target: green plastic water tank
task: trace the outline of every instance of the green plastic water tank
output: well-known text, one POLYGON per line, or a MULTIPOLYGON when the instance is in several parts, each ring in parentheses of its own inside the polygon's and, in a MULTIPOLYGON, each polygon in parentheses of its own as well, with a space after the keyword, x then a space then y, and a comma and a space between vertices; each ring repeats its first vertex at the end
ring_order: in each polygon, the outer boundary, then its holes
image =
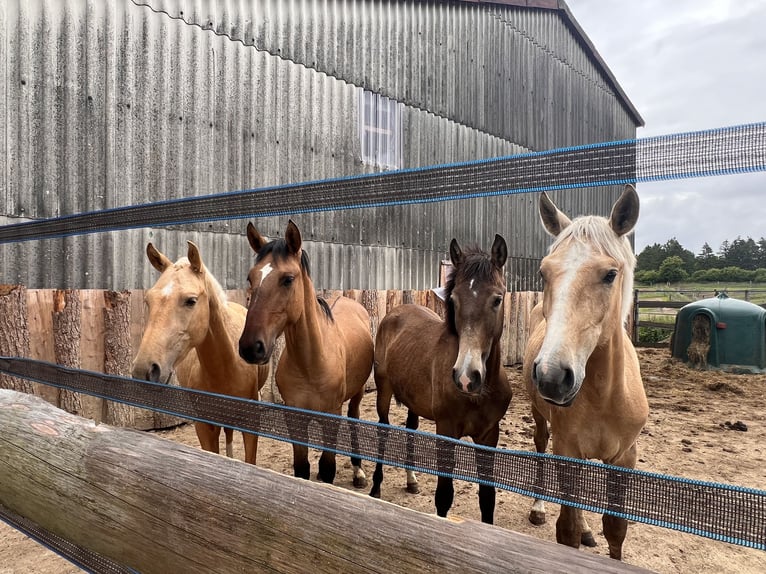
POLYGON ((706 367, 718 368, 731 371, 761 373, 766 372, 766 309, 749 302, 728 297, 724 292, 715 297, 694 302, 681 308, 676 317, 672 348, 672 356, 687 362, 697 363, 704 362, 706 367), (708 333, 709 349, 701 362, 698 354, 703 353, 706 347, 705 337, 708 333), (692 332, 697 329, 696 339, 692 332))

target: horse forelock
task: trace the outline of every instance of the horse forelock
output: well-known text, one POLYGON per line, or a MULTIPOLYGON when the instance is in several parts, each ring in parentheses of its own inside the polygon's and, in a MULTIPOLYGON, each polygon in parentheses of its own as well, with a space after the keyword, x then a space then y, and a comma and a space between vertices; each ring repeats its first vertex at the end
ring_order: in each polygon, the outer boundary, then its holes
POLYGON ((463 255, 463 259, 460 265, 456 266, 445 286, 446 318, 447 325, 452 333, 457 334, 454 307, 451 297, 457 283, 464 282, 468 282, 472 279, 482 282, 489 282, 493 281, 496 268, 489 254, 478 247, 473 247, 464 248, 463 255))
MULTIPOLYGON (((268 243, 259 250, 256 256, 256 264, 264 258, 271 255, 272 259, 276 261, 286 260, 293 255, 289 251, 287 243, 284 238, 279 238, 268 243)), ((301 268, 307 276, 311 276, 309 259, 305 250, 301 249, 301 258, 300 262, 301 268)))
POLYGON ((553 253, 570 245, 575 242, 588 245, 598 254, 602 254, 612 258, 622 265, 623 273, 623 286, 621 306, 621 315, 624 323, 628 319, 632 306, 633 283, 636 258, 627 236, 618 237, 610 226, 606 217, 589 215, 579 217, 573 220, 571 224, 562 230, 549 249, 549 253, 553 253))

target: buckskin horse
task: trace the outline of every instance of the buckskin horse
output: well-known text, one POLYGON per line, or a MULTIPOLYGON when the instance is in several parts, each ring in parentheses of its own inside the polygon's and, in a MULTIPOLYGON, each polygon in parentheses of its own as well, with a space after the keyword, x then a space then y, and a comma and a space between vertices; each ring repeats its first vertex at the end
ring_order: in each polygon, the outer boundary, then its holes
MULTIPOLYGON (((317 295, 311 278, 308 256, 303 249, 300 231, 293 221, 289 221, 283 238, 267 241, 250 222, 247 227, 247 238, 256 255, 255 264, 248 273, 249 304, 246 321, 239 342, 239 354, 249 363, 266 364, 271 356, 277 337, 284 332, 285 344, 274 376, 285 405, 340 415, 344 401, 349 401, 348 416, 358 419, 365 385, 373 365, 373 344, 368 313, 359 302, 340 296, 330 303, 317 295)), ((293 443, 295 476, 307 479, 311 476, 307 445, 293 443)), ((319 460, 319 479, 332 484, 336 473, 335 453, 324 451, 319 460)), ((367 483, 359 458, 352 457, 354 486, 362 487, 367 483)), ((308 421, 291 420, 295 437, 306 437, 308 421)), ((327 433, 337 433, 337 427, 327 423, 322 430, 327 433)))

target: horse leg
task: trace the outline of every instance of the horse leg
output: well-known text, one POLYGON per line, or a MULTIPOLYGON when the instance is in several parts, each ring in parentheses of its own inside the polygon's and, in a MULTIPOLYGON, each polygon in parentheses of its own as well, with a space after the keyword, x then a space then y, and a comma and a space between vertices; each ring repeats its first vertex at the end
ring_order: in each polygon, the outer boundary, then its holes
MULTIPOLYGON (((419 487, 417 477, 414 471, 410 469, 406 469, 406 492, 413 494, 419 494, 419 487)), ((414 439, 413 435, 408 433, 406 443, 407 460, 410 467, 414 465, 414 439)), ((419 425, 419 416, 409 409, 406 421, 406 428, 413 430, 417 430, 419 425)))
MULTIPOLYGON (((438 516, 442 517, 446 517, 448 512, 452 505, 454 498, 454 492, 453 479, 449 476, 443 476, 440 474, 437 481, 437 486, 435 494, 435 504, 438 516)), ((439 450, 437 453, 437 466, 440 473, 447 473, 451 474, 454 470, 454 449, 450 448, 445 450, 439 450)), ((436 433, 443 436, 454 437, 454 432, 450 424, 445 430, 444 423, 436 422, 436 433)))
POLYGON ((209 452, 219 454, 219 439, 221 427, 216 426, 208 423, 198 422, 194 423, 196 433, 202 449, 209 452))
POLYGON ((308 480, 310 479, 310 464, 308 456, 308 447, 297 444, 293 444, 293 451, 294 459, 293 463, 294 473, 294 477, 301 478, 308 480))
POLYGON ((310 464, 308 456, 308 447, 304 445, 309 441, 308 432, 308 419, 297 413, 286 413, 286 421, 289 435, 291 440, 300 442, 304 444, 293 443, 293 460, 294 476, 299 478, 310 479, 310 464))
POLYGON ((318 474, 317 476, 321 481, 329 484, 333 484, 336 473, 336 456, 334 452, 328 451, 323 451, 320 457, 319 462, 318 474))
MULTIPOLYGON (((377 392, 376 401, 376 405, 379 421, 383 425, 389 425, 389 417, 390 403, 393 393, 390 386, 385 378, 376 369, 375 376, 375 380, 377 392)), ((383 479, 383 465, 381 461, 384 459, 385 447, 390 431, 387 427, 378 427, 378 461, 373 476, 373 484, 369 495, 376 498, 381 498, 380 489, 383 479)))
MULTIPOLYGON (((332 451, 322 451, 319 461, 318 468, 318 479, 326 483, 333 484, 336 474, 336 454, 332 451)), ((339 425, 333 420, 328 420, 322 422, 322 435, 325 443, 337 448, 337 438, 339 430, 339 425)), ((340 408, 336 414, 340 414, 340 408)))
POLYGON ((230 458, 234 458, 233 449, 233 430, 230 428, 224 428, 225 446, 226 456, 230 458))
MULTIPOLYGON (((361 466, 361 458, 352 456, 351 461, 353 472, 353 485, 357 488, 364 488, 367 484, 367 478, 361 466)), ((359 392, 350 399, 348 409, 348 417, 357 420, 360 418, 360 404, 364 394, 364 386, 362 386, 359 392)), ((352 451, 359 452, 358 434, 355 426, 351 426, 351 441, 352 451)))
MULTIPOLYGON (((479 484, 479 503, 481 514, 481 521, 489 524, 493 524, 494 513, 496 497, 496 490, 493 486, 485 484, 479 484)), ((476 461, 479 478, 485 481, 493 481, 494 477, 494 453, 482 450, 476 450, 476 461)), ((488 432, 481 436, 473 437, 476 444, 493 447, 497 446, 499 438, 499 421, 491 427, 488 432)))
POLYGON ((582 510, 570 506, 562 505, 559 517, 556 524, 556 539, 558 543, 576 548, 579 548, 582 535, 582 510))
MULTIPOLYGON (((581 544, 592 547, 596 545, 592 532, 581 509, 561 504, 561 510, 556 525, 556 534, 558 542, 578 549, 581 544)), ((558 470, 559 487, 562 495, 573 498, 579 487, 579 468, 575 467, 569 468, 559 465, 558 470)), ((554 446, 554 454, 582 458, 581 453, 566 453, 558 452, 554 446)))
MULTIPOLYGON (((545 453, 549 438, 549 433, 548 424, 545 418, 533 405, 531 410, 535 423, 534 441, 537 453, 545 453)), ((544 524, 546 520, 545 507, 544 501, 540 499, 535 499, 529 514, 529 521, 535 525, 540 525, 544 524)), ((542 489, 544 484, 544 475, 543 460, 538 459, 537 470, 536 488, 542 489)))
POLYGON ((245 451, 245 462, 252 464, 256 464, 256 459, 258 440, 258 435, 251 433, 243 432, 243 439, 245 451))
MULTIPOLYGON (((622 547, 627 531, 628 524, 627 520, 608 514, 603 514, 602 519, 604 534, 608 544, 610 557, 618 560, 622 560, 622 547)), ((627 487, 626 482, 621 482, 617 485, 611 484, 607 491, 608 507, 617 511, 622 511, 627 487)), ((629 449, 613 460, 608 461, 609 464, 631 468, 635 467, 637 456, 636 442, 629 449)))

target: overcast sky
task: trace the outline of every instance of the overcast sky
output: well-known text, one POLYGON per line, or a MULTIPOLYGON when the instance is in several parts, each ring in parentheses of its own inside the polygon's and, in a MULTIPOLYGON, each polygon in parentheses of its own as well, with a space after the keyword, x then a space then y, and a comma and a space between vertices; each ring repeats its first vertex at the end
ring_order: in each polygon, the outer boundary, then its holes
MULTIPOLYGON (((645 127, 637 129, 638 138, 766 121, 766 0, 565 0, 570 9, 645 121, 645 127)), ((636 252, 653 243, 663 243, 675 236, 683 246, 697 254, 706 241, 717 252, 722 241, 750 237, 756 240, 766 236, 766 171, 754 174, 714 177, 640 184, 641 212, 636 230, 636 252)))

